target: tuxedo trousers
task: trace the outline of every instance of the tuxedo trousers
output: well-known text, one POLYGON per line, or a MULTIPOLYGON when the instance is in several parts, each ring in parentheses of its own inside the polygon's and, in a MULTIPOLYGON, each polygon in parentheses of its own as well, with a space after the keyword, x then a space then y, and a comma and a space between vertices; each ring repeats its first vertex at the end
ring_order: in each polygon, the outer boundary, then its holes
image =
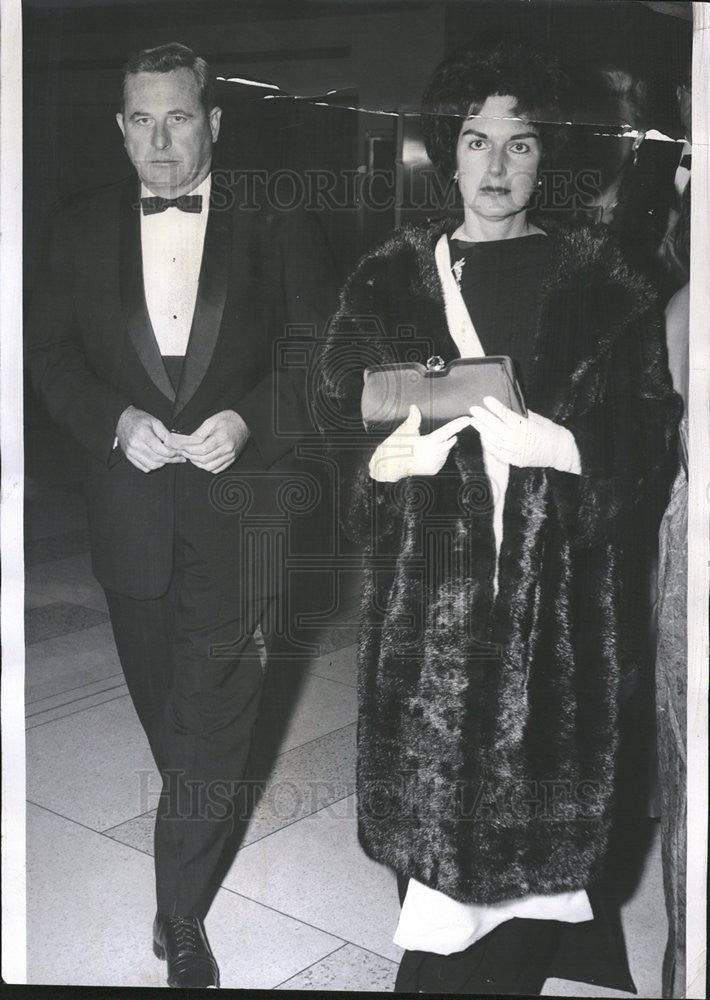
POLYGON ((278 598, 216 586, 212 550, 204 550, 188 532, 175 531, 174 566, 169 588, 161 598, 141 600, 105 590, 114 636, 131 698, 145 732, 162 779, 154 836, 157 907, 166 916, 191 915, 203 918, 216 891, 215 874, 224 870, 223 854, 235 831, 245 821, 252 797, 245 774, 265 676, 264 648, 254 638, 278 598))

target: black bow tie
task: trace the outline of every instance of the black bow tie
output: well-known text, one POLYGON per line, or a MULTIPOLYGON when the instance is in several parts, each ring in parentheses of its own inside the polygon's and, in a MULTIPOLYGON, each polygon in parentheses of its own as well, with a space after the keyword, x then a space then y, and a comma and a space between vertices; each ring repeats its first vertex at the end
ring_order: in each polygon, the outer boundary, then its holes
POLYGON ((202 209, 202 195, 183 195, 173 199, 166 199, 160 196, 141 197, 141 202, 144 215, 150 215, 163 212, 170 207, 175 207, 184 212, 193 213, 200 213, 202 209))
POLYGON ((691 169, 691 153, 685 153, 681 158, 679 166, 684 168, 690 171, 691 169))

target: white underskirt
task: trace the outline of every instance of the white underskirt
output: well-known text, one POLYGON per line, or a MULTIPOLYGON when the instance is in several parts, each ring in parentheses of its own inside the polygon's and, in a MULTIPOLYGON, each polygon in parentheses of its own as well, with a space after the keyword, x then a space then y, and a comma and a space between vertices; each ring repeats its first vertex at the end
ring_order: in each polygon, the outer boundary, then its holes
POLYGON ((513 918, 553 920, 575 923, 593 920, 593 914, 586 890, 576 890, 550 895, 530 895, 522 898, 490 904, 461 903, 411 878, 393 942, 406 950, 425 951, 445 955, 463 951, 503 922, 513 918))

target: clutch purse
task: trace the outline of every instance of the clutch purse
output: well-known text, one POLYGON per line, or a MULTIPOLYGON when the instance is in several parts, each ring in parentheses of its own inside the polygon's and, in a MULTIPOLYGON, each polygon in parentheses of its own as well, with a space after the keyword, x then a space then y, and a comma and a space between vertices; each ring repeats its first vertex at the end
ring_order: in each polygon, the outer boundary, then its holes
POLYGON ((367 368, 364 373, 364 383, 361 401, 361 414, 366 430, 392 425, 397 426, 406 419, 411 404, 416 404, 422 413, 423 421, 431 431, 459 416, 468 415, 470 406, 481 405, 484 396, 493 396, 516 413, 526 416, 527 412, 521 391, 515 376, 512 360, 507 356, 492 356, 477 358, 458 358, 445 365, 442 358, 431 357, 425 366, 417 362, 388 364, 367 368))

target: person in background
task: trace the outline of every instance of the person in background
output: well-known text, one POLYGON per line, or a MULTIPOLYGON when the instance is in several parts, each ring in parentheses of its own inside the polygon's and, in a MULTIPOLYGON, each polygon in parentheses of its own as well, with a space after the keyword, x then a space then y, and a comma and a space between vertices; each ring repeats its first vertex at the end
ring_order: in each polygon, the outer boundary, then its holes
POLYGON ((691 61, 688 59, 683 77, 676 90, 676 97, 679 109, 679 114, 684 133, 684 142, 679 162, 674 179, 674 185, 679 200, 690 179, 692 156, 692 92, 691 61))
MULTIPOLYGON (((669 367, 675 388, 684 401, 684 414, 680 427, 678 471, 659 532, 659 550, 656 667, 656 708, 663 876, 668 926, 668 937, 663 964, 663 996, 673 998, 685 996, 685 896, 687 841, 686 816, 687 775, 686 760, 687 716, 687 633, 688 485, 689 333, 689 285, 687 281, 671 298, 665 311, 669 367)), ((687 269, 690 250, 690 183, 683 190, 681 209, 674 230, 674 257, 687 269)))
POLYGON ((115 640, 128 688, 164 782, 155 825, 156 914, 153 926, 153 951, 166 962, 170 987, 219 987, 219 971, 203 926, 236 819, 230 800, 238 801, 264 681, 264 645, 282 587, 281 568, 271 564, 271 579, 255 577, 237 513, 241 496, 266 533, 292 454, 294 437, 281 435, 273 420, 277 408, 290 432, 307 427, 305 400, 272 348, 290 322, 321 327, 329 317, 334 283, 331 263, 315 219, 270 208, 243 212, 224 184, 213 183, 212 152, 222 121, 208 64, 185 46, 173 43, 138 52, 124 67, 118 125, 137 177, 75 197, 55 217, 48 258, 36 290, 26 332, 29 364, 37 392, 51 414, 84 449, 93 571, 105 590, 115 640))
POLYGON ((606 227, 563 228, 533 216, 528 207, 556 148, 567 82, 554 55, 524 39, 482 38, 450 55, 438 67, 424 95, 423 124, 429 158, 461 191, 462 213, 456 220, 402 228, 364 256, 346 283, 324 355, 318 407, 328 446, 339 468, 343 526, 366 547, 359 650, 358 817, 360 843, 368 856, 396 871, 403 905, 394 941, 405 949, 394 990, 488 994, 539 994, 547 977, 558 975, 633 991, 622 941, 595 889, 604 867, 616 803, 615 781, 623 694, 639 663, 646 624, 634 600, 634 559, 657 529, 674 470, 679 401, 672 389, 653 290, 622 259, 606 227), (402 425, 363 433, 359 405, 366 366, 415 360, 438 368, 457 358, 503 354, 513 358, 529 410, 522 417, 491 396, 439 429, 428 426, 414 405, 402 425))
POLYGON ((673 199, 668 211, 666 233, 658 252, 663 274, 666 299, 687 284, 689 277, 690 244, 689 239, 690 217, 689 205, 692 146, 692 106, 691 63, 688 59, 680 84, 676 89, 676 97, 684 138, 673 181, 673 199))
POLYGON ((574 117, 585 124, 582 132, 572 143, 573 173, 593 171, 597 178, 595 194, 576 215, 576 221, 585 224, 598 221, 608 226, 628 263, 651 280, 658 289, 662 286, 664 278, 658 255, 675 199, 673 177, 678 163, 679 145, 653 129, 653 110, 650 105, 647 83, 632 66, 619 63, 602 63, 580 69, 576 90, 574 117))
POLYGON ((691 186, 689 182, 684 188, 681 200, 680 212, 673 227, 662 247, 662 260, 665 271, 677 281, 684 279, 682 284, 669 300, 665 310, 666 324, 666 336, 669 359, 669 366, 674 386, 684 400, 686 417, 688 412, 688 378, 689 358, 688 339, 689 333, 690 215, 691 186))

